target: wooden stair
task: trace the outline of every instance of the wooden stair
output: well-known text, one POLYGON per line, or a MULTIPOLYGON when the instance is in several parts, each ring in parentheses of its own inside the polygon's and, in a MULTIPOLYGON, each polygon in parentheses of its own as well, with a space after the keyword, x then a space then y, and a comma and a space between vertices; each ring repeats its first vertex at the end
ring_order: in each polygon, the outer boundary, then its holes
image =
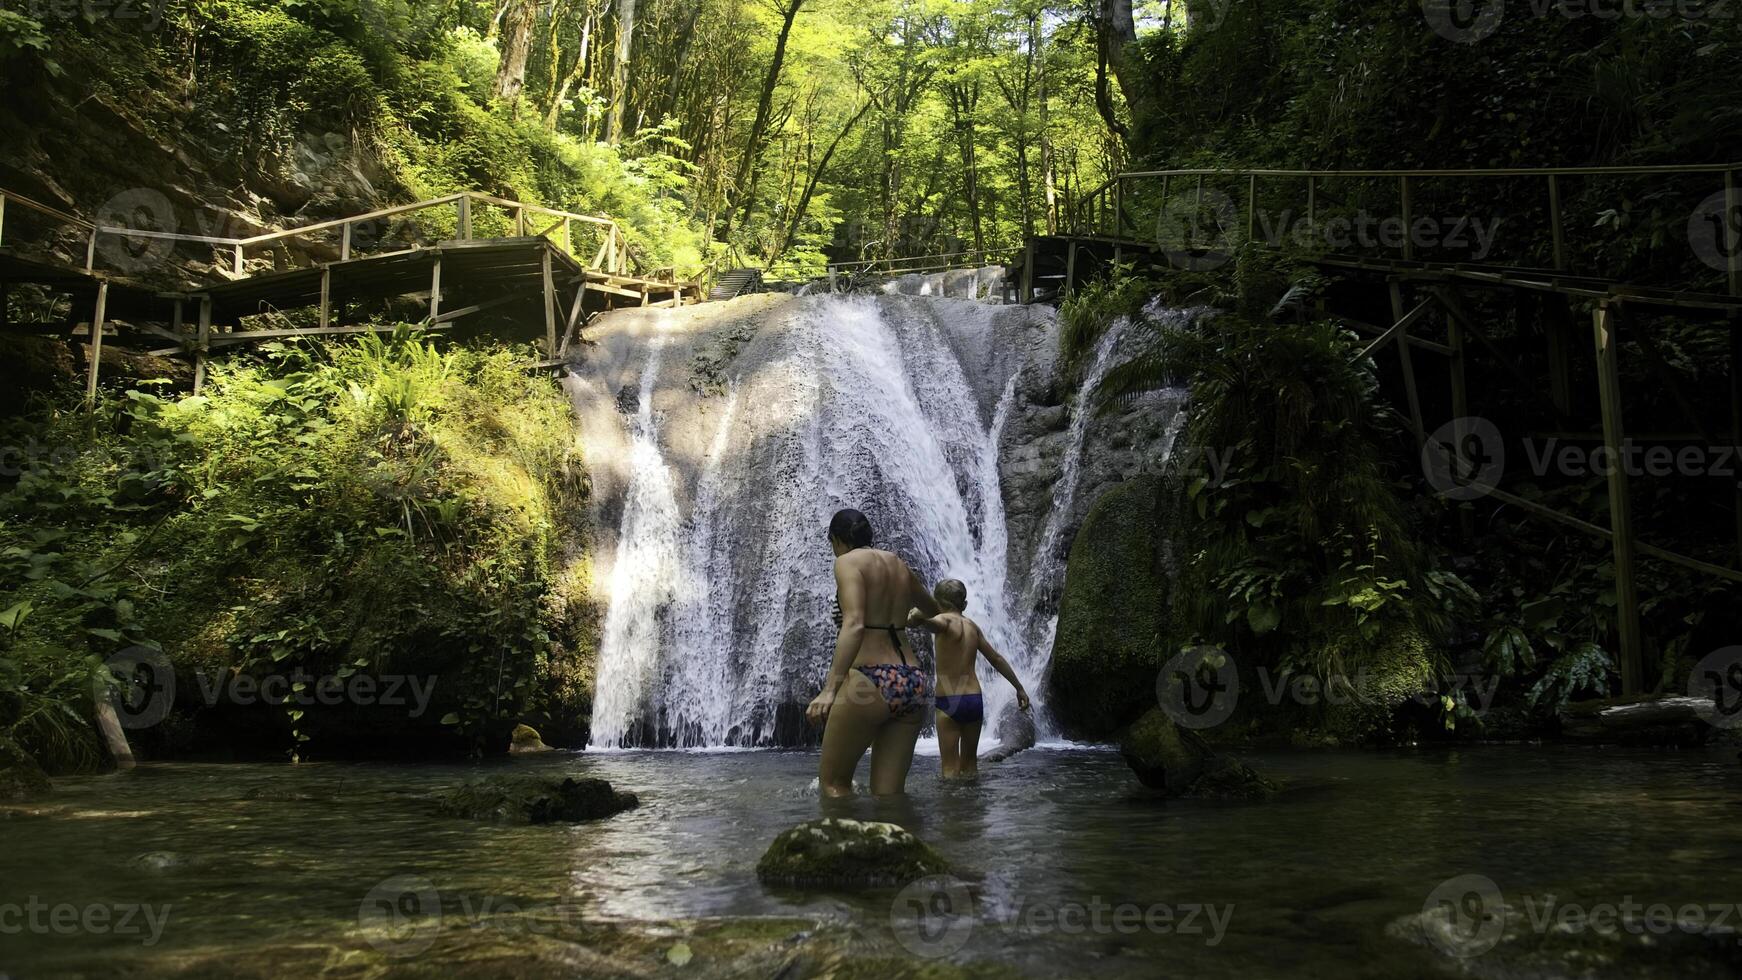
POLYGON ((728 300, 744 294, 761 291, 763 284, 761 270, 752 268, 739 268, 726 271, 717 279, 709 295, 710 301, 728 300))

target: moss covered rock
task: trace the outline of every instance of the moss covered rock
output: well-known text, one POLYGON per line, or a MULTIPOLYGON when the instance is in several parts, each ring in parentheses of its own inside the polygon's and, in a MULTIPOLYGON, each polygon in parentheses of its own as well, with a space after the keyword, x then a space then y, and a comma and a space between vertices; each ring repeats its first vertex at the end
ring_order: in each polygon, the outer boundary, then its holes
POLYGON ((1325 733, 1341 743, 1360 743, 1383 739, 1389 732, 1401 706, 1434 688, 1437 660, 1435 646, 1414 626, 1404 624, 1387 628, 1376 642, 1363 653, 1344 653, 1345 662, 1354 662, 1354 683, 1345 686, 1344 697, 1326 698, 1322 722, 1325 733))
POLYGON ((543 742, 540 732, 528 725, 520 724, 515 726, 510 737, 510 754, 525 754, 546 752, 552 749, 543 742))
POLYGON ((33 759, 19 753, 0 750, 0 802, 7 802, 31 799, 46 794, 50 789, 50 780, 33 759))
POLYGON ((1203 799, 1264 799, 1276 792, 1275 784, 1239 761, 1213 752, 1197 733, 1178 727, 1159 707, 1149 711, 1127 730, 1120 744, 1121 755, 1143 785, 1167 795, 1203 799))
POLYGON ((948 862, 910 832, 894 824, 830 818, 805 822, 778 835, 757 865, 758 876, 764 883, 797 886, 848 887, 896 887, 930 875, 947 873, 948 862))
POLYGON ((538 776, 500 776, 471 782, 438 798, 437 809, 446 815, 499 822, 537 824, 586 821, 604 818, 639 805, 634 793, 616 791, 606 780, 594 778, 579 779, 538 776))
POLYGON ((1086 738, 1106 738, 1156 703, 1156 679, 1162 663, 1163 637, 1171 633, 1169 578, 1162 562, 1163 527, 1158 508, 1158 481, 1141 477, 1113 487, 1095 502, 1076 536, 1069 555, 1053 655, 1051 703, 1069 730, 1086 738))

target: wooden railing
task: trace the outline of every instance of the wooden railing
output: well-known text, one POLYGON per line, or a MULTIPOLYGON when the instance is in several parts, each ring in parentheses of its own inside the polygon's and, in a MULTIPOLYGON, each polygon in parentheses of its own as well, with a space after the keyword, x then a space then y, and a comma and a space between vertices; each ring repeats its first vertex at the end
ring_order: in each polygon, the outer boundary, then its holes
POLYGON ((465 240, 488 236, 475 236, 474 210, 479 206, 505 211, 504 226, 517 237, 544 237, 557 243, 586 267, 612 274, 627 273, 637 260, 619 224, 611 218, 580 214, 524 202, 512 201, 477 192, 463 192, 278 231, 243 237, 208 236, 98 224, 14 193, 0 189, 0 245, 5 244, 5 220, 8 203, 22 207, 83 231, 87 237, 85 271, 96 272, 100 241, 106 236, 208 245, 227 254, 233 276, 245 276, 248 250, 338 233, 339 261, 353 259, 354 232, 361 226, 388 219, 453 207, 455 238, 465 240), (575 229, 577 222, 597 229, 599 241, 596 251, 589 249, 590 255, 576 252, 575 229))
POLYGON ((1022 245, 1014 245, 947 253, 917 256, 832 263, 827 266, 827 273, 831 279, 841 275, 865 274, 880 275, 898 275, 935 272, 978 267, 994 264, 1004 264, 1022 252, 1022 245))
MULTIPOLYGON (((1244 224, 1247 240, 1257 240, 1260 180, 1304 181, 1304 199, 1307 228, 1317 227, 1320 182, 1337 179, 1374 179, 1396 181, 1396 216, 1405 230, 1414 227, 1414 195, 1424 179, 1521 179, 1541 181, 1546 208, 1544 232, 1552 253, 1553 271, 1570 272, 1561 190, 1561 178, 1722 175, 1724 199, 1721 233, 1725 235, 1724 250, 1730 294, 1742 295, 1742 215, 1742 189, 1738 186, 1742 163, 1527 168, 1314 170, 1308 169, 1183 169, 1123 172, 1077 198, 1067 212, 1067 226, 1074 235, 1124 237, 1140 235, 1142 231, 1132 217, 1131 206, 1140 186, 1159 184, 1158 215, 1165 212, 1183 181, 1193 181, 1194 207, 1202 207, 1207 180, 1222 182, 1245 180, 1244 224)), ((1402 259, 1416 259, 1414 236, 1405 233, 1397 247, 1402 259)))

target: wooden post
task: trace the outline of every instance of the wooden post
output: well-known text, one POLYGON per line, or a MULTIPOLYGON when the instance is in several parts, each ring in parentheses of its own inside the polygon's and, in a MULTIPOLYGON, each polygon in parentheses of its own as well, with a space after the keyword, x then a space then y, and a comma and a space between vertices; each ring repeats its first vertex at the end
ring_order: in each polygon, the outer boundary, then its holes
POLYGON ((352 225, 348 222, 342 226, 341 248, 340 261, 346 261, 350 259, 352 246, 352 225))
POLYGON ((516 237, 526 237, 525 211, 524 207, 515 207, 515 213, 514 224, 516 237))
POLYGON ((89 272, 94 270, 94 263, 99 231, 94 226, 87 241, 87 251, 85 267, 85 271, 89 272))
POLYGON ((1078 246, 1077 240, 1073 238, 1068 244, 1066 274, 1063 288, 1061 292, 1061 299, 1071 293, 1075 284, 1075 275, 1077 262, 1078 246))
POLYGON ((1607 477, 1615 582, 1616 613, 1620 645, 1619 665, 1622 678, 1622 695, 1629 696, 1640 693, 1644 675, 1641 625, 1637 590, 1634 574, 1634 542, 1632 533, 1627 478, 1622 455, 1624 436, 1618 362, 1618 319, 1612 304, 1600 302, 1594 313, 1594 333, 1604 445, 1608 454, 1607 477))
MULTIPOLYGON (((1413 365, 1407 324, 1397 334, 1395 339, 1399 354, 1400 364, 1410 415, 1411 426, 1417 440, 1418 449, 1426 444, 1425 429, 1413 365)), ((1401 283, 1393 278, 1390 284, 1390 294, 1394 323, 1402 322, 1407 312, 1404 305, 1401 283)))
POLYGON ((212 301, 209 295, 201 297, 193 387, 193 394, 198 395, 202 389, 206 368, 207 350, 212 323, 212 301))
POLYGON ((108 282, 104 280, 98 282, 93 319, 91 325, 89 352, 90 359, 87 378, 87 402, 94 405, 96 399, 100 370, 100 362, 103 344, 103 327, 106 320, 106 310, 108 282))
POLYGON ((563 238, 563 248, 566 253, 573 254, 572 231, 572 219, 565 217, 562 224, 563 238))
POLYGON ((1123 188, 1124 178, 1121 174, 1115 178, 1113 189, 1115 227, 1114 231, 1115 237, 1123 236, 1125 229, 1125 214, 1123 204, 1123 188))
POLYGON ((1257 174, 1249 174, 1247 221, 1247 242, 1255 241, 1256 225, 1256 198, 1257 174))
POLYGON ((439 249, 434 256, 429 304, 429 319, 432 325, 438 320, 442 286, 442 259, 439 249))
POLYGON ((1023 304, 1029 304, 1033 301, 1034 278, 1034 264, 1037 241, 1031 237, 1025 242, 1023 268, 1020 279, 1021 296, 1019 301, 1023 304))
POLYGON ((4 222, 6 198, 4 193, 0 193, 0 244, 3 244, 4 238, 4 222))
POLYGON ((1540 298, 1541 320, 1546 336, 1551 402, 1562 418, 1570 418, 1573 413, 1572 362, 1572 338, 1574 334, 1571 309, 1567 297, 1554 293, 1545 293, 1540 298))
POLYGON ((319 305, 319 326, 324 329, 328 327, 330 320, 331 270, 330 266, 323 266, 321 275, 319 305))
MULTIPOLYGON (((1452 419, 1459 420, 1468 419, 1469 412, 1464 337, 1464 332, 1460 316, 1447 315, 1449 358, 1449 376, 1452 419)), ((1473 538, 1475 529, 1473 509, 1466 500, 1458 504, 1460 535, 1465 542, 1473 538)), ((1454 425, 1453 444, 1461 451, 1465 443, 1465 423, 1457 421, 1454 425)), ((1442 295, 1441 299, 1449 308, 1457 303, 1451 295, 1442 295)))
MULTIPOLYGON (((1742 458, 1742 317, 1732 316, 1726 321, 1729 328, 1730 380, 1730 424, 1731 442, 1738 456, 1742 458)), ((1742 485, 1738 485, 1735 498, 1735 509, 1738 551, 1742 557, 1742 485)))
MULTIPOLYGON (((578 326, 584 307, 584 297, 586 289, 586 279, 584 275, 579 279, 575 296, 557 353, 552 356, 561 358, 566 353, 571 341, 577 334, 578 326)), ((681 302, 681 291, 677 294, 681 302)))
POLYGON ((471 201, 469 195, 462 195, 457 202, 457 237, 461 240, 470 240, 472 236, 471 201))
POLYGON ((1549 217, 1551 225, 1551 232, 1554 268, 1558 271, 1565 271, 1566 267, 1565 259, 1560 195, 1557 175, 1551 174, 1547 176, 1549 200, 1549 217))
POLYGON ((199 319, 196 336, 192 393, 197 396, 201 392, 206 371, 207 348, 211 329, 212 303, 209 296, 202 296, 200 300, 199 319))
POLYGON ((1738 227, 1742 222, 1742 191, 1737 186, 1736 171, 1725 171, 1725 211, 1721 225, 1725 233, 1729 291, 1732 296, 1742 296, 1742 227, 1738 227))
MULTIPOLYGON (((546 348, 548 357, 555 358, 557 349, 555 301, 555 292, 551 253, 547 246, 542 251, 542 260, 541 264, 547 344, 546 348)), ((645 303, 645 292, 643 298, 645 303)))
POLYGON ((1411 227, 1412 215, 1410 183, 1408 176, 1399 176, 1400 190, 1401 214, 1403 228, 1402 255, 1405 260, 1412 260, 1414 256, 1414 251, 1411 227))
POLYGON ((1205 178, 1201 173, 1197 178, 1196 189, 1196 195, 1194 207, 1200 211, 1202 207, 1205 178))
POLYGON ((1167 174, 1162 177, 1161 194, 1157 215, 1164 215, 1168 204, 1170 187, 1170 178, 1167 174))
POLYGON ((244 271, 244 246, 238 243, 234 248, 233 267, 233 272, 235 276, 239 277, 243 275, 244 271))

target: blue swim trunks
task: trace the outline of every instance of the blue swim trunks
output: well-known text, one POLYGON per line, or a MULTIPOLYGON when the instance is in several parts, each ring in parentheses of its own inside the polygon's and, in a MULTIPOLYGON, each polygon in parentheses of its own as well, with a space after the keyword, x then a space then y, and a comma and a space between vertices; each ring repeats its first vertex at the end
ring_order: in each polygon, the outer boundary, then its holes
POLYGON ((984 713, 982 695, 978 693, 958 695, 939 695, 936 699, 936 707, 958 724, 975 725, 983 723, 984 713))

